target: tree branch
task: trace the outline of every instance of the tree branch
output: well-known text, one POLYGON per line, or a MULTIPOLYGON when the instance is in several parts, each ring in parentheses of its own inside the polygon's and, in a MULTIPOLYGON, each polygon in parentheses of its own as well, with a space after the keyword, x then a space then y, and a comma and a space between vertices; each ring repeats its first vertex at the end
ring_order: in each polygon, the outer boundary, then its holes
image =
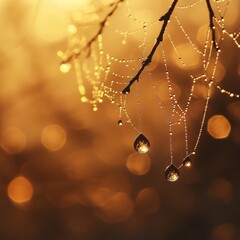
POLYGON ((99 24, 99 30, 97 32, 89 41, 82 49, 77 52, 75 52, 68 56, 67 58, 62 61, 62 63, 66 63, 71 61, 74 58, 76 58, 80 56, 82 52, 86 50, 86 49, 90 49, 91 45, 97 40, 98 36, 102 34, 103 31, 107 21, 109 17, 111 17, 117 9, 120 3, 126 1, 124 0, 118 0, 115 4, 113 3, 110 4, 109 7, 115 6, 112 9, 99 24))
POLYGON ((209 24, 212 34, 212 43, 215 50, 217 50, 220 48, 217 45, 216 41, 216 37, 215 26, 213 22, 214 17, 214 13, 211 5, 210 0, 206 0, 206 2, 209 14, 209 24))
POLYGON ((142 66, 141 67, 137 73, 129 83, 124 89, 122 92, 124 94, 128 94, 130 93, 130 89, 132 85, 135 81, 138 81, 140 76, 146 67, 151 63, 152 59, 153 56, 160 43, 163 41, 163 37, 167 26, 170 18, 178 1, 179 0, 173 0, 172 4, 169 9, 159 20, 159 21, 163 21, 163 24, 160 31, 155 43, 153 47, 145 61, 142 62, 142 66))

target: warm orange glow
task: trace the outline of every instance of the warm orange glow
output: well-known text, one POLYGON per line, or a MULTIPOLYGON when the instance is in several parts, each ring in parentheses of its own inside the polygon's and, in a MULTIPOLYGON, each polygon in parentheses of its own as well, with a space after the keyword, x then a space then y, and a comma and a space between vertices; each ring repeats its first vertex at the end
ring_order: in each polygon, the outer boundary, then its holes
POLYGON ((228 107, 228 111, 232 117, 238 121, 240 120, 240 101, 235 102, 231 103, 228 107))
POLYGON ((198 30, 197 37, 197 41, 201 44, 205 44, 206 38, 206 34, 208 30, 209 26, 208 24, 205 24, 201 26, 198 30))
POLYGON ((38 14, 35 21, 35 26, 33 30, 34 35, 37 40, 41 42, 54 42, 59 41, 67 37, 67 35, 68 17, 69 17, 64 9, 59 7, 56 7, 52 1, 46 1, 41 4, 38 14))
POLYGON ((221 139, 226 138, 228 137, 231 130, 231 126, 229 122, 224 116, 220 115, 215 115, 208 120, 208 124, 207 129, 210 135, 215 138, 217 139, 221 139))
POLYGON ((195 51, 197 50, 194 50, 193 46, 192 46, 189 44, 182 44, 176 47, 178 54, 173 50, 173 55, 174 63, 178 66, 182 68, 187 68, 191 69, 192 68, 196 68, 200 63, 200 54, 195 51), (179 60, 179 56, 182 56, 182 60, 184 64, 184 67, 181 61, 179 60), (184 54, 186 52, 189 54, 184 54))
POLYGON ((108 199, 111 195, 112 194, 110 190, 108 188, 100 187, 98 188, 94 191, 88 192, 88 195, 87 196, 89 200, 93 206, 102 206, 108 199))
POLYGON ((10 127, 3 132, 1 138, 1 146, 6 152, 11 153, 17 153, 23 150, 26 145, 26 137, 24 133, 19 129, 14 127, 10 127))
POLYGON ((134 174, 139 175, 143 175, 147 173, 149 171, 151 163, 149 158, 148 155, 144 154, 142 154, 134 153, 130 155, 127 160, 127 166, 128 170, 134 174))
POLYGON ((206 36, 210 21, 206 0, 179 0, 164 33, 163 40, 158 46, 151 60, 132 87, 127 97, 121 92, 142 67, 156 41, 164 21, 159 21, 174 1, 123 0, 113 14, 106 18, 119 0, 0 0, 1 31, 0 44, 0 233, 0 240, 56 239, 77 240, 101 239, 120 240, 148 239, 165 240, 173 239, 186 240, 240 240, 239 189, 240 107, 240 99, 227 91, 240 94, 240 76, 239 47, 234 41, 240 42, 240 0, 209 0, 215 12, 213 21, 216 26, 217 41, 221 50, 219 57, 215 49, 211 49, 212 31, 205 48, 206 36), (145 133, 151 147, 142 142, 137 153, 134 141, 140 133, 145 133), (202 128, 203 119, 208 89, 212 79, 211 96, 202 128), (164 170, 172 161, 177 168, 164 176, 164 170), (188 155, 193 164, 190 168, 182 162, 188 155), (185 30, 186 35, 178 24, 177 19, 185 30), (226 31, 221 33, 220 22, 226 31), (227 90, 221 94, 221 87, 227 90), (214 78, 212 72, 216 65, 214 78), (187 65, 181 66, 181 60, 187 65), (193 82, 195 88, 191 94, 193 82))
POLYGON ((202 99, 207 99, 207 97, 208 87, 202 83, 196 83, 194 88, 193 95, 195 98, 202 99))
POLYGON ((143 188, 138 194, 136 198, 136 204, 139 209, 145 213, 152 213, 156 212, 159 208, 159 195, 154 189, 150 188, 143 188))
POLYGON ((67 10, 73 9, 73 10, 77 8, 81 8, 86 6, 92 1, 88 0, 77 0, 79 1, 71 0, 67 1, 63 0, 53 0, 52 2, 60 7, 64 9, 69 9, 67 10))
POLYGON ((10 182, 8 186, 8 197, 14 202, 18 204, 20 204, 28 202, 32 198, 33 192, 33 187, 30 181, 24 177, 20 176, 21 177, 17 177, 10 182))
POLYGON ((134 208, 132 200, 128 194, 123 192, 118 192, 108 199, 109 200, 96 211, 97 216, 98 216, 105 221, 111 223, 116 223, 121 222, 126 220, 132 215, 133 209, 134 208))
POLYGON ((84 185, 81 192, 78 197, 79 198, 79 202, 84 205, 98 207, 103 206, 113 194, 114 193, 110 188, 106 186, 101 179, 92 179, 85 183, 84 185))
POLYGON ((223 202, 228 202, 232 199, 233 195, 233 188, 231 184, 228 180, 224 179, 215 179, 210 185, 208 190, 208 194, 211 198, 219 200, 223 202))
POLYGON ((49 202, 50 203, 56 207, 61 208, 68 208, 79 204, 79 199, 78 199, 76 194, 68 194, 64 192, 64 193, 57 195, 51 193, 47 195, 46 196, 46 197, 49 202))
POLYGON ((229 223, 225 223, 225 224, 220 225, 213 229, 212 236, 211 240, 232 240, 236 239, 238 228, 238 227, 233 224, 229 223))
MULTIPOLYGON (((159 96, 161 100, 161 101, 165 102, 169 101, 169 100, 168 83, 166 82, 162 82, 164 83, 160 84, 158 91, 159 96)), ((179 98, 181 95, 181 90, 179 86, 175 83, 173 81, 172 85, 172 88, 175 95, 176 99, 180 99, 179 98)))
MULTIPOLYGON (((226 73, 226 70, 224 65, 219 61, 218 62, 214 78, 214 82, 220 82, 224 77, 226 73)), ((212 80, 212 75, 214 67, 215 61, 211 60, 207 69, 206 74, 210 80, 211 78, 212 80)))
POLYGON ((59 125, 49 125, 43 130, 41 140, 43 145, 48 149, 52 151, 56 151, 62 148, 64 145, 66 141, 66 133, 64 129, 59 125))
POLYGON ((74 24, 70 24, 68 27, 68 32, 71 34, 75 34, 77 32, 77 28, 74 24))

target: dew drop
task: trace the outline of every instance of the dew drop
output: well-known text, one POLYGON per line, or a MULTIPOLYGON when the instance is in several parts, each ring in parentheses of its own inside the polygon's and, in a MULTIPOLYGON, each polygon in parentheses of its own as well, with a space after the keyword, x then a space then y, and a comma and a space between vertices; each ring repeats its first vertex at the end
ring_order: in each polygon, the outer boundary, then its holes
POLYGON ((93 110, 94 112, 98 111, 98 110, 97 106, 93 106, 93 110))
POLYGON ((167 180, 171 182, 176 182, 174 181, 178 180, 180 174, 178 169, 172 164, 168 166, 165 171, 165 176, 167 180))
POLYGON ((123 89, 122 93, 128 95, 130 92, 130 86, 127 86, 127 87, 123 89))
POLYGON ((64 62, 60 64, 60 71, 63 73, 68 73, 69 72, 71 68, 71 64, 67 62, 64 62))
POLYGON ((118 121, 118 125, 121 126, 123 125, 123 121, 121 119, 118 121))
POLYGON ((189 157, 185 157, 187 158, 184 158, 182 163, 183 165, 184 166, 188 168, 192 166, 192 162, 190 158, 189 157))
POLYGON ((142 134, 141 134, 135 139, 134 144, 134 146, 135 150, 139 153, 144 153, 148 152, 148 151, 150 147, 150 143, 148 139, 142 134))

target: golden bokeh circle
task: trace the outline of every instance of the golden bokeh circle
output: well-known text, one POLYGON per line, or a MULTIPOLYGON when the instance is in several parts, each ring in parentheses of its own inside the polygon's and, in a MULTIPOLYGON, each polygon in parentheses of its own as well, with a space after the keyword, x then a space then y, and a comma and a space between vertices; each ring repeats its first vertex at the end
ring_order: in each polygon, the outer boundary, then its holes
POLYGON ((143 212, 148 214, 156 212, 159 209, 160 205, 160 200, 159 195, 154 189, 150 188, 143 188, 137 195, 136 200, 136 204, 139 209, 143 212))
POLYGON ((151 163, 150 159, 147 154, 132 153, 129 157, 128 157, 126 165, 129 171, 134 174, 137 175, 142 175, 146 174, 149 170, 151 165, 151 163))
POLYGON ((26 145, 26 137, 24 133, 19 129, 14 127, 9 127, 2 133, 1 140, 1 146, 6 152, 11 153, 17 153, 23 150, 26 145))
POLYGON ((96 212, 97 216, 106 222, 111 223, 118 223, 122 222, 126 220, 132 215, 134 207, 133 201, 132 200, 128 194, 124 192, 117 192, 108 199, 104 204, 100 206, 96 212))
POLYGON ((214 179, 210 184, 208 190, 208 195, 210 198, 218 200, 223 202, 226 203, 232 200, 233 196, 233 187, 231 183, 228 180, 224 179, 214 179))
POLYGON ((222 115, 215 115, 208 120, 207 129, 208 133, 214 138, 219 139, 227 138, 229 136, 231 129, 231 125, 227 118, 226 118, 222 115))
POLYGON ((30 181, 26 178, 22 176, 21 176, 14 178, 9 184, 7 189, 8 197, 15 203, 20 204, 25 203, 31 200, 33 193, 33 187, 30 181))
POLYGON ((44 129, 42 133, 41 140, 42 144, 49 150, 52 151, 56 151, 62 148, 64 145, 66 141, 67 136, 65 130, 59 125, 54 124, 50 125, 45 128, 44 129))

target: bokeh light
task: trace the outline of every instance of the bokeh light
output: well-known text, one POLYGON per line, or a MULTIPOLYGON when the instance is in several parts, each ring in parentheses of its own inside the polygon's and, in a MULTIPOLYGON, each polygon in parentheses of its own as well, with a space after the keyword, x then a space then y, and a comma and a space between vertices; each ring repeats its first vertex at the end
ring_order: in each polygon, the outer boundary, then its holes
MULTIPOLYGON (((161 100, 161 101, 165 102, 169 101, 168 84, 167 82, 164 82, 160 84, 158 91, 159 96, 161 100)), ((179 86, 175 83, 173 81, 172 88, 175 95, 176 99, 179 99, 181 95, 181 90, 179 86)))
POLYGON ((107 186, 105 185, 101 179, 90 179, 85 183, 80 192, 78 198, 80 203, 84 205, 98 207, 103 206, 114 193, 113 189, 111 189, 107 186))
POLYGON ((208 194, 210 198, 221 201, 225 203, 229 202, 233 197, 233 189, 232 185, 228 180, 224 179, 216 179, 210 183, 208 190, 208 194))
POLYGON ((150 214, 155 212, 159 209, 160 205, 160 198, 158 193, 154 189, 150 188, 144 188, 137 194, 136 201, 136 205, 143 213, 150 214))
POLYGON ((192 45, 190 44, 183 44, 176 46, 176 49, 178 53, 178 55, 173 49, 173 57, 175 65, 181 68, 183 67, 183 65, 181 61, 179 61, 179 56, 184 56, 184 58, 182 58, 182 60, 184 64, 184 68, 190 68, 188 69, 195 68, 199 65, 201 61, 200 60, 200 55, 194 50, 192 45), (188 54, 183 54, 184 52, 188 52, 188 54))
POLYGON ((237 226, 231 223, 226 223, 219 225, 213 229, 211 240, 236 240, 237 238, 237 226))
POLYGON ((128 194, 123 192, 118 192, 109 198, 96 212, 97 216, 101 218, 103 220, 109 223, 117 223, 122 222, 126 220, 132 215, 134 207, 133 201, 132 200, 128 194))
POLYGON ((229 113, 231 116, 232 117, 237 121, 239 121, 240 119, 240 101, 235 101, 237 102, 234 102, 230 104, 229 103, 228 109, 227 107, 229 113))
POLYGON ((208 120, 207 130, 211 136, 217 139, 221 139, 226 138, 228 137, 231 130, 231 125, 227 118, 226 118, 222 115, 215 115, 208 120))
POLYGON ((201 83, 196 83, 194 88, 193 95, 195 98, 200 99, 207 99, 208 93, 208 87, 205 85, 201 83))
POLYGON ((60 66, 60 71, 63 73, 68 73, 69 72, 71 68, 71 64, 69 63, 62 63, 60 66))
POLYGON ((24 133, 19 129, 14 127, 9 127, 11 128, 8 128, 4 131, 3 132, 1 138, 1 146, 6 152, 11 153, 17 153, 21 151, 25 148, 26 144, 26 137, 24 133))
MULTIPOLYGON (((214 82, 218 83, 223 80, 223 77, 224 79, 226 73, 226 69, 224 65, 219 61, 216 69, 214 78, 214 82)), ((214 61, 212 61, 214 60, 210 61, 208 67, 206 71, 206 74, 210 80, 212 78, 212 74, 214 67, 214 61)))
POLYGON ((42 133, 41 139, 42 143, 48 150, 52 151, 56 151, 62 148, 64 145, 66 141, 66 137, 67 138, 65 130, 59 125, 58 125, 52 124, 54 125, 50 125, 45 128, 44 129, 42 133))
POLYGON ((149 170, 151 165, 151 162, 149 156, 146 154, 133 153, 128 157, 126 165, 129 171, 136 175, 142 175, 146 174, 149 170))
POLYGON ((22 176, 14 178, 9 184, 8 187, 8 196, 14 203, 21 204, 25 203, 31 200, 31 199, 33 195, 33 187, 30 181, 26 178, 22 176))
MULTIPOLYGON (((77 53, 99 29, 100 23, 114 6, 115 0, 54 0, 48 1, 34 0, 0 0, 0 10, 2 35, 0 39, 1 84, 0 93, 0 112, 1 116, 0 133, 0 239, 106 239, 113 238, 126 239, 180 239, 239 240, 239 191, 237 187, 239 182, 240 110, 239 100, 225 94, 221 95, 213 83, 210 103, 206 117, 206 124, 210 116, 220 113, 224 115, 217 115, 208 121, 208 131, 215 139, 230 138, 220 143, 206 135, 205 123, 191 169, 180 168, 181 179, 171 185, 164 177, 164 169, 171 161, 168 121, 172 121, 173 162, 178 168, 186 155, 186 143, 190 154, 194 148, 201 125, 207 94, 208 83, 202 78, 196 80, 195 87, 188 111, 184 113, 192 85, 191 74, 195 77, 205 73, 210 79, 214 61, 210 61, 207 69, 202 68, 204 47, 209 21, 205 0, 178 1, 176 11, 168 25, 163 43, 159 47, 137 83, 133 85, 125 106, 125 97, 118 94, 141 65, 157 37, 163 22, 158 20, 170 6, 171 1, 128 0, 122 3, 116 13, 109 17, 102 34, 91 46, 91 52, 83 51, 79 57, 74 56, 70 62, 66 60, 72 52, 77 53), (135 153, 133 143, 138 133, 132 125, 148 136, 151 141, 150 153, 142 154, 135 153), (99 72, 101 77, 95 81, 108 97, 99 97, 97 107, 90 96, 98 93, 96 88, 92 89, 90 82, 99 72), (170 101, 167 73, 178 104, 170 101), (179 114, 186 117, 188 129, 184 129, 184 118, 178 126, 179 114), (80 76, 75 74, 75 68, 84 66, 85 72, 80 76), (175 16, 179 19, 189 38, 184 34, 178 25, 175 16), (112 89, 101 85, 103 80, 107 83, 113 80, 112 89), (168 37, 168 33, 177 49, 177 55, 168 37), (165 69, 162 49, 164 48, 167 64, 165 69), (189 39, 203 53, 197 53, 189 39), (181 7, 197 4, 182 11, 181 7), (164 108, 162 112, 159 105, 162 101, 164 108), (185 62, 185 66, 181 65, 180 57, 185 62), (98 51, 102 46, 104 55, 98 51), (126 116, 125 109, 129 115, 130 121, 126 116), (84 78, 89 71, 89 78, 84 78), (110 78, 103 78, 107 73, 110 78), (120 103, 122 111, 119 115, 120 103)), ((213 81, 228 90, 239 94, 238 80, 240 69, 238 49, 232 38, 225 34, 221 46, 221 53, 213 81)), ((226 31, 239 31, 239 0, 231 0, 225 23, 226 31)), ((211 1, 218 19, 219 15, 217 5, 223 8, 228 1, 211 1)), ((217 26, 217 39, 221 35, 217 26)), ((215 58, 216 54, 213 49, 211 57, 215 58)))

